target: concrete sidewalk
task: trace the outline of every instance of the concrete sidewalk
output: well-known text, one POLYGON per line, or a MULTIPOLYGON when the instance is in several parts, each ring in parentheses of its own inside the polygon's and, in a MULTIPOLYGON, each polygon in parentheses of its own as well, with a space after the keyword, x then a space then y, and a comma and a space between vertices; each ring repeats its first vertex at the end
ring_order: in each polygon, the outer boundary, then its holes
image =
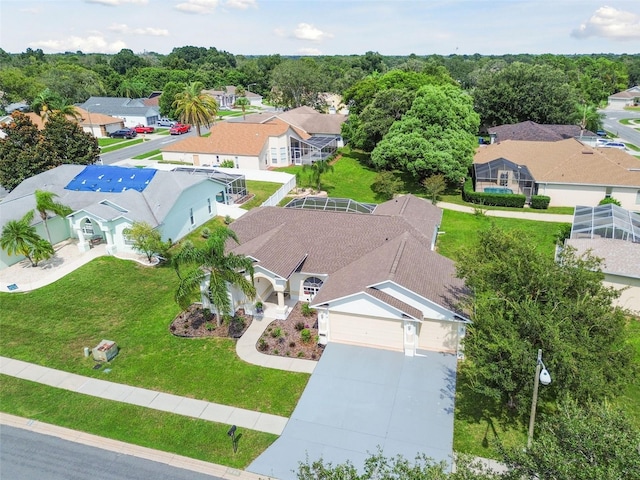
POLYGON ((83 376, 0 356, 0 374, 11 376, 75 392, 97 397, 191 417, 240 427, 278 435, 282 433, 288 419, 283 417, 179 396, 83 376))
POLYGON ((168 465, 174 467, 214 476, 225 479, 256 480, 264 479, 263 476, 253 474, 249 472, 186 457, 167 452, 156 450, 69 429, 0 412, 0 424, 28 430, 37 433, 52 436, 66 440, 110 451, 124 455, 129 455, 168 465))

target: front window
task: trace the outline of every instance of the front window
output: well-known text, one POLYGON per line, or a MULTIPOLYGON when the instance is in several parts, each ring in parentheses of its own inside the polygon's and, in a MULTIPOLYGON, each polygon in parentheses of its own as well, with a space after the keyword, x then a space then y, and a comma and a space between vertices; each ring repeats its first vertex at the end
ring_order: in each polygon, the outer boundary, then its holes
POLYGON ((212 213, 212 209, 211 200, 210 198, 207 198, 208 209, 208 213, 210 214, 212 213))
POLYGON ((83 224, 82 229, 83 234, 88 235, 94 235, 94 228, 92 223, 90 219, 86 219, 83 224))
POLYGON ((309 277, 304 281, 303 286, 303 293, 309 296, 311 300, 318 292, 322 286, 323 282, 322 280, 316 277, 309 277))
POLYGON ((190 221, 191 225, 194 225, 195 221, 194 223, 193 208, 191 208, 190 211, 190 221))

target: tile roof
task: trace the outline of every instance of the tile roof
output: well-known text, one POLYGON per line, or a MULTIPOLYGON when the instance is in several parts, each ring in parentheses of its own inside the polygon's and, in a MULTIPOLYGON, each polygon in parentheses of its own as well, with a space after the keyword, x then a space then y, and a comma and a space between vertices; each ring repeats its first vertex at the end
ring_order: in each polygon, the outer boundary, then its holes
POLYGON ((436 223, 440 221, 442 211, 425 200, 408 195, 399 202, 392 201, 390 205, 382 204, 371 214, 363 214, 269 207, 263 207, 252 210, 230 225, 237 234, 241 245, 230 244, 230 249, 236 253, 250 256, 256 259, 258 265, 285 278, 298 271, 329 275, 313 303, 322 303, 363 291, 371 285, 390 280, 454 311, 464 292, 463 282, 455 277, 455 267, 453 262, 430 249, 436 223), (422 227, 418 220, 422 211, 422 227))
POLYGON ((184 152, 204 154, 238 155, 255 156, 259 155, 264 148, 270 137, 278 137, 288 134, 296 134, 305 140, 310 136, 291 127, 286 123, 276 119, 263 124, 222 122, 216 123, 211 129, 211 135, 207 137, 191 137, 162 147, 162 152, 184 152))
POLYGON ((582 131, 579 125, 547 125, 541 124, 531 121, 527 121, 514 124, 509 124, 488 128, 488 133, 496 135, 496 140, 500 142, 508 140, 529 141, 543 141, 550 142, 581 136, 595 136, 595 133, 586 130, 582 131))
POLYGON ((640 186, 640 164, 636 158, 622 150, 611 148, 594 148, 583 144, 573 138, 555 142, 521 141, 510 140, 477 148, 473 163, 482 164, 498 159, 503 158, 520 165, 526 165, 537 183, 582 184, 617 186, 640 186))
POLYGON ((104 114, 96 112, 90 112, 85 109, 81 107, 76 107, 76 109, 81 116, 80 120, 80 124, 85 126, 96 125, 122 124, 122 119, 114 117, 104 114))

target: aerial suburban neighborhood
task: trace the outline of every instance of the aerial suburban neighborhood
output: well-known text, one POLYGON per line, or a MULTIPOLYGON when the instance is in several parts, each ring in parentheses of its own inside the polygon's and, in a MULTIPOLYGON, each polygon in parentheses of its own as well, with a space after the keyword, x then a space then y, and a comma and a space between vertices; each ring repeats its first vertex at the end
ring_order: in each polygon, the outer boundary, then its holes
MULTIPOLYGON (((640 54, 549 51, 538 53, 530 43, 519 53, 434 53, 438 49, 352 52, 261 53, 260 39, 234 35, 244 55, 211 46, 112 47, 98 43, 76 48, 30 43, 0 50, 0 478, 78 478, 109 471, 120 478, 364 479, 640 479, 640 54)), ((252 0, 211 5, 189 1, 174 7, 158 6, 158 19, 192 13, 196 25, 208 15, 285 18, 279 7, 252 0)), ((575 39, 606 38, 596 27, 605 18, 625 25, 640 14, 614 8, 600 7, 570 34, 575 39)), ((294 32, 274 37, 329 45, 342 34, 301 23, 294 32)), ((101 10, 107 20, 116 11, 133 13, 133 3, 83 2, 78 15, 101 10)), ((394 13, 411 16, 403 6, 381 1, 394 13)), ((125 38, 130 27, 123 24, 113 31, 125 38)), ((412 15, 428 17, 423 4, 412 15)), ((3 6, 21 19, 24 12, 3 6)))

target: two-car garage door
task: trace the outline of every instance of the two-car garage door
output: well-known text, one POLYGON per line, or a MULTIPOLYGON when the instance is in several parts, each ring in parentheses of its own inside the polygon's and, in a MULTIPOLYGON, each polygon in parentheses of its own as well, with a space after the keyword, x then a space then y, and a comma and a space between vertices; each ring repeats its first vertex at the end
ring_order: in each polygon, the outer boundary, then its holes
POLYGON ((381 348, 400 351, 403 351, 403 322, 384 319, 360 316, 352 314, 347 314, 331 312, 329 323, 329 341, 334 342, 381 348))

